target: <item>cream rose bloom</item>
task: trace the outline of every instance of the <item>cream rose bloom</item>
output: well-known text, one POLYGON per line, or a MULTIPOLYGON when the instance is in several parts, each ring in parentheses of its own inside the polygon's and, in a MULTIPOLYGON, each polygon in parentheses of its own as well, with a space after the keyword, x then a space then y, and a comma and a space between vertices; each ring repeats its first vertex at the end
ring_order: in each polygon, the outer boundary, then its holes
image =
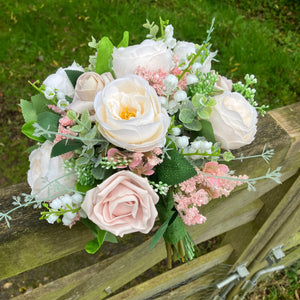
POLYGON ((212 113, 209 120, 211 122, 216 140, 221 143, 221 147, 224 149, 237 149, 252 142, 256 133, 257 113, 254 107, 249 104, 249 103, 240 93, 226 91, 225 92, 215 97, 217 104, 212 109, 212 113))
POLYGON ((93 115, 94 109, 94 101, 96 94, 104 88, 106 84, 114 80, 111 73, 107 72, 100 75, 94 72, 86 72, 78 77, 75 88, 75 94, 72 103, 68 107, 68 109, 72 110, 78 113, 81 113, 86 110, 90 111, 90 114, 93 115))
POLYGON ((155 91, 145 79, 135 75, 129 75, 125 77, 117 79, 105 86, 105 88, 96 95, 94 104, 96 120, 99 124, 98 128, 101 134, 110 142, 114 145, 130 151, 136 151, 145 152, 153 150, 156 147, 162 147, 165 142, 165 137, 170 123, 170 119, 165 109, 161 107, 160 101, 155 91))
POLYGON ((65 176, 66 172, 63 166, 63 160, 61 156, 51 158, 51 152, 54 144, 50 141, 46 141, 41 147, 32 151, 29 157, 30 164, 30 168, 27 174, 27 179, 28 183, 32 189, 31 194, 37 194, 37 198, 40 199, 51 200, 66 193, 68 188, 75 187, 76 181, 75 175, 69 175, 65 176), (50 184, 46 187, 47 184, 60 177, 64 177, 59 180, 59 184, 54 183, 50 184))
POLYGON ((46 87, 49 87, 53 89, 57 89, 59 91, 72 98, 73 98, 74 94, 74 88, 65 71, 66 70, 73 70, 85 72, 82 66, 77 65, 75 61, 74 61, 72 65, 66 68, 59 68, 55 74, 50 75, 44 80, 43 85, 44 83, 46 87))
POLYGON ((143 178, 129 171, 120 171, 111 176, 99 185, 87 192, 81 207, 86 213, 89 219, 102 229, 110 232, 121 237, 125 234, 136 232, 148 233, 153 227, 157 213, 155 206, 159 199, 158 195, 154 191, 146 178, 143 178))
POLYGON ((137 67, 142 67, 150 71, 158 71, 159 69, 165 72, 169 72, 172 67, 172 53, 162 41, 145 40, 140 44, 131 46, 124 48, 122 47, 118 48, 114 48, 112 56, 113 58, 113 70, 117 78, 119 78, 129 74, 135 74, 137 67))

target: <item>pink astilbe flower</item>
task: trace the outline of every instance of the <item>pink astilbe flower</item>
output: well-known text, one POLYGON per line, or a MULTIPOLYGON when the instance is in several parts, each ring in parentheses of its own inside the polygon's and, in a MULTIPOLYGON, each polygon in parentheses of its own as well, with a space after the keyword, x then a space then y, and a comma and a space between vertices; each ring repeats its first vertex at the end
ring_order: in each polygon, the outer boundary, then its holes
POLYGON ((48 105, 48 108, 55 112, 56 113, 62 115, 62 116, 65 115, 66 112, 57 107, 58 106, 52 105, 48 105))
MULTIPOLYGON (((70 127, 74 125, 74 121, 70 119, 65 115, 63 117, 59 119, 58 133, 55 138, 54 143, 55 144, 64 139, 66 139, 66 137, 59 134, 64 134, 73 136, 77 136, 77 133, 74 132, 70 130, 70 127)), ((73 152, 71 151, 60 155, 64 158, 62 159, 69 159, 73 157, 73 152)))
POLYGON ((248 175, 236 176, 230 175, 230 170, 226 165, 215 162, 207 162, 201 171, 196 167, 197 175, 179 184, 180 190, 177 194, 174 195, 174 200, 176 204, 176 208, 182 218, 184 223, 188 225, 199 224, 203 223, 206 219, 199 213, 199 207, 208 203, 212 199, 218 198, 222 196, 228 196, 235 187, 244 183, 241 179, 248 179, 248 175), (227 177, 225 178, 217 178, 219 177, 227 177))
POLYGON ((153 71, 150 71, 143 67, 138 67, 135 72, 135 74, 143 78, 149 82, 150 86, 152 86, 155 90, 157 94, 157 95, 161 96, 165 95, 166 88, 165 87, 163 83, 163 81, 166 77, 169 74, 159 69, 157 72, 153 71))

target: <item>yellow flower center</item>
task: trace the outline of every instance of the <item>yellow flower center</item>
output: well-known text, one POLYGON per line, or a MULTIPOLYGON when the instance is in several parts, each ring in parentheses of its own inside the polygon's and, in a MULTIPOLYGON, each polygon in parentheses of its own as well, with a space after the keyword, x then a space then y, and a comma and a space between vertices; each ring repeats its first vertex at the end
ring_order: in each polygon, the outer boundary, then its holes
POLYGON ((120 113, 120 117, 125 120, 128 120, 132 117, 136 117, 136 111, 132 110, 129 110, 128 107, 125 107, 120 113))

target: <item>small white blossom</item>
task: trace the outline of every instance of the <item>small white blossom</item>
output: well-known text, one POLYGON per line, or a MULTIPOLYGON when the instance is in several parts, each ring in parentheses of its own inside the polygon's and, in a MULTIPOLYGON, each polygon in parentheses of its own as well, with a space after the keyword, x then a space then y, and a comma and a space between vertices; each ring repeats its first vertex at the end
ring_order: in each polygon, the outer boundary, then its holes
POLYGON ((65 100, 65 94, 63 92, 59 91, 58 91, 56 95, 58 100, 65 100))
POLYGON ((65 195, 60 197, 61 200, 63 205, 66 207, 67 207, 67 205, 71 207, 72 207, 72 202, 73 202, 72 198, 69 194, 65 194, 65 195))
POLYGON ((183 101, 187 99, 187 95, 185 91, 179 90, 174 94, 174 97, 173 97, 175 101, 179 102, 183 101))
POLYGON ((62 99, 57 102, 57 107, 61 109, 61 110, 65 110, 66 108, 69 104, 69 103, 66 99, 62 99))
POLYGON ((169 92, 172 92, 177 86, 178 82, 178 78, 174 75, 171 74, 169 75, 163 80, 163 84, 166 86, 166 90, 169 92))
POLYGON ((56 210, 60 209, 62 205, 62 201, 58 198, 54 199, 50 204, 50 207, 55 210, 56 210))
POLYGON ((168 39, 173 38, 174 29, 172 25, 167 25, 165 28, 165 38, 168 39))
POLYGON ((44 96, 47 98, 45 99, 52 100, 55 96, 55 91, 50 87, 46 87, 45 91, 44 92, 44 96))
POLYGON ((179 136, 181 137, 177 137, 175 141, 176 144, 178 148, 182 149, 186 148, 189 144, 189 137, 185 136, 179 136))
POLYGON ((76 192, 73 196, 72 194, 72 200, 73 204, 81 204, 81 203, 83 200, 83 196, 81 194, 77 193, 76 192))
POLYGON ((179 58, 177 63, 178 67, 178 69, 183 70, 184 70, 189 66, 189 62, 187 58, 188 57, 182 57, 180 58, 179 58))
POLYGON ((48 215, 50 216, 46 219, 48 223, 53 224, 54 224, 54 223, 58 218, 59 217, 53 214, 50 214, 52 215, 48 215))
POLYGON ((201 64, 197 62, 198 63, 195 63, 193 64, 191 70, 193 74, 194 72, 194 74, 201 69, 202 65, 203 64, 201 64))
POLYGON ((186 78, 187 85, 190 85, 198 82, 198 80, 197 76, 193 74, 189 74, 186 78))
POLYGON ((173 127, 171 131, 171 133, 175 136, 176 136, 180 135, 181 131, 181 129, 177 127, 173 127))

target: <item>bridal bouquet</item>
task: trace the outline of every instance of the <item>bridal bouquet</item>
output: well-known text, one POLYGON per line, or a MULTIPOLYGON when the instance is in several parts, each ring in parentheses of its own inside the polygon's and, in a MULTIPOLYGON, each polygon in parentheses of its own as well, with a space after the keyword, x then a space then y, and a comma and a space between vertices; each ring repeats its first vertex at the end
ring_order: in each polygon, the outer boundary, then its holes
MULTIPOLYGON (((30 150, 28 180, 32 193, 14 197, 15 208, 9 212, 0 214, 0 219, 4 219, 9 226, 10 214, 14 209, 30 205, 43 209, 41 218, 52 224, 56 222, 71 227, 80 221, 90 228, 96 237, 85 246, 88 253, 95 253, 104 241, 117 242, 116 237, 135 232, 150 233, 158 216, 160 226, 152 241, 152 249, 162 236, 166 243, 168 258, 172 256, 184 261, 194 259, 195 247, 185 227, 205 222, 206 218, 201 213, 201 207, 213 199, 228 196, 236 186, 246 182, 251 190, 254 180, 244 175, 235 176, 225 163, 236 158, 230 151, 251 143, 256 135, 257 112, 264 114, 264 107, 259 107, 254 99, 255 89, 251 86, 257 82, 254 76, 245 75, 245 83, 235 83, 212 70, 212 62, 218 53, 211 51, 210 40, 214 25, 207 31, 208 35, 201 45, 177 40, 173 37, 173 26, 160 19, 160 27, 148 21, 144 26, 150 32, 141 44, 128 46, 129 33, 125 32, 120 43, 116 46, 105 36, 99 42, 93 38, 88 45, 96 51, 89 58, 89 65, 85 68, 75 63, 66 68, 60 68, 41 83, 37 81, 30 84, 39 92, 28 101, 22 99, 20 104, 25 122, 21 132, 38 143, 30 150)), ((279 181, 279 169, 263 177, 279 181)), ((269 150, 262 153, 263 159, 268 160, 273 153, 269 150)))

